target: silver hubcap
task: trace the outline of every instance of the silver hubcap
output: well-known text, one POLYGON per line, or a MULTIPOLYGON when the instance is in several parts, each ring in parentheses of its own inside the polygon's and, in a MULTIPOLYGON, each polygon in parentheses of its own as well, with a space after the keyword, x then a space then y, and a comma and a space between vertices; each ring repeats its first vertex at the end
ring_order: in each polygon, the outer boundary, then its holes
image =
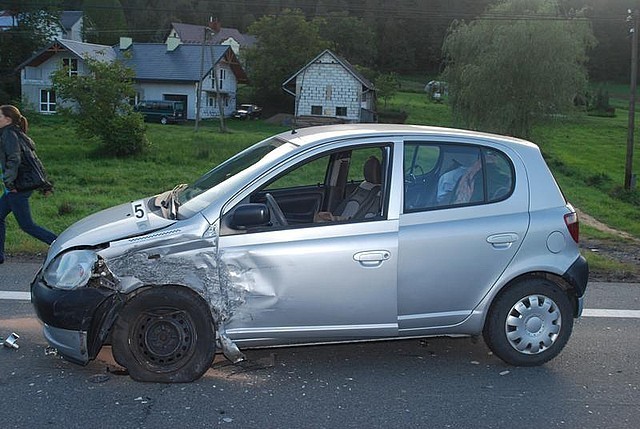
POLYGON ((511 309, 508 314, 505 325, 506 335, 511 346, 519 352, 525 354, 538 354, 551 347, 558 337, 562 322, 560 310, 553 300, 543 295, 530 295, 519 300, 511 309))

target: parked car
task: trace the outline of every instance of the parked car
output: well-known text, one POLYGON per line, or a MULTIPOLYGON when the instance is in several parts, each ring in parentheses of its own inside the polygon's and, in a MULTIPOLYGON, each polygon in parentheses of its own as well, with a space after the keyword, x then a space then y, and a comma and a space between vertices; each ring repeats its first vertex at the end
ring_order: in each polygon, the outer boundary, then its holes
POLYGON ((104 343, 111 343, 114 357, 137 381, 186 382, 198 379, 209 367, 218 349, 234 362, 244 359, 240 348, 449 335, 482 335, 494 354, 511 365, 538 366, 555 357, 567 343, 576 317, 581 315, 589 268, 578 250, 579 221, 575 210, 565 199, 535 144, 512 138, 460 130, 406 125, 361 124, 312 127, 281 133, 249 147, 187 185, 183 183, 159 195, 120 205, 89 216, 70 227, 52 244, 43 265, 31 285, 32 302, 44 326, 44 336, 66 359, 83 365, 95 358, 104 343))
POLYGON ((239 109, 233 112, 233 117, 239 119, 257 119, 261 117, 262 112, 262 108, 254 104, 241 104, 239 109))
POLYGON ((146 100, 138 103, 134 108, 135 111, 143 114, 145 121, 152 122, 158 122, 164 125, 170 123, 175 123, 182 122, 186 120, 185 104, 180 101, 154 100, 146 100))

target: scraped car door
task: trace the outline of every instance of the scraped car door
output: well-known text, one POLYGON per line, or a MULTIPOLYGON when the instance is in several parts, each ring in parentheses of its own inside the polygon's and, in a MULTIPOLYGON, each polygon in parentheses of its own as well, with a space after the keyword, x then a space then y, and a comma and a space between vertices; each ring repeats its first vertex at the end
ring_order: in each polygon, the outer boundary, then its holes
MULTIPOLYGON (((387 219, 384 198, 377 215, 365 219, 303 224, 295 223, 278 227, 267 227, 236 234, 221 234, 219 241, 220 254, 232 280, 240 284, 244 292, 244 301, 226 324, 227 334, 239 345, 265 345, 385 337, 397 335, 397 259, 398 221, 387 219)), ((265 193, 264 189, 253 189, 254 194, 265 193)), ((322 173, 332 171, 324 165, 322 173)), ((287 196, 293 192, 287 189, 287 196)))

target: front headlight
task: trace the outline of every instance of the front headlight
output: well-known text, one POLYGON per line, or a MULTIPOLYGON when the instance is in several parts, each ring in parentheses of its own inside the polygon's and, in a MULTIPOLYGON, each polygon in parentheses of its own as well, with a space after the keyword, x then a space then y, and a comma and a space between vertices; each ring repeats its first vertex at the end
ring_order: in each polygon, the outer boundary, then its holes
POLYGON ((97 253, 89 250, 73 250, 65 253, 56 257, 48 266, 44 272, 43 278, 48 285, 54 288, 66 290, 71 290, 86 285, 92 274, 93 268, 98 259, 97 253))

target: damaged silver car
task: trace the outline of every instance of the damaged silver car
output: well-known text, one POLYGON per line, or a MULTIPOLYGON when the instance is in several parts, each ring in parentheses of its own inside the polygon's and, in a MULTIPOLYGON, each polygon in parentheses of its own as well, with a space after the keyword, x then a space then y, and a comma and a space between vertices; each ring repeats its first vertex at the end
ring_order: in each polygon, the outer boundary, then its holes
POLYGON ((49 343, 66 359, 83 365, 95 358, 104 344, 111 344, 114 357, 137 381, 186 382, 198 379, 209 368, 217 350, 235 362, 243 359, 242 348, 451 335, 482 335, 496 356, 513 365, 539 365, 555 357, 567 343, 576 317, 581 314, 589 267, 577 247, 579 228, 576 212, 563 196, 535 144, 507 137, 434 127, 365 124, 315 127, 285 132, 258 143, 212 169, 191 184, 181 184, 164 193, 104 210, 77 222, 58 237, 31 286, 32 300, 49 343))

